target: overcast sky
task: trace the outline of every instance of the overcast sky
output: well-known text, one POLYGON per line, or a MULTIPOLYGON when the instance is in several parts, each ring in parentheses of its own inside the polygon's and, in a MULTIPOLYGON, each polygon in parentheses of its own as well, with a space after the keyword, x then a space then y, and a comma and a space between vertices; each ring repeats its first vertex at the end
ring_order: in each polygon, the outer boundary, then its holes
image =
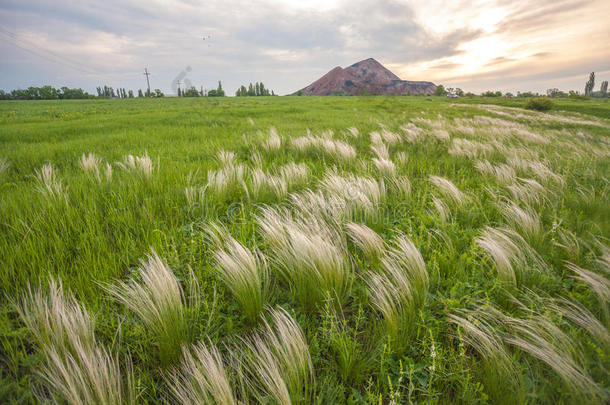
POLYGON ((610 0, 537 0, 521 1, 499 0, 450 1, 430 0, 219 0, 53 0, 1 0, 0 5, 0 88, 7 90, 44 85, 81 87, 91 92, 99 85, 137 89, 146 87, 144 67, 151 72, 151 86, 172 94, 177 79, 198 87, 214 88, 219 79, 230 95, 239 85, 260 80, 280 94, 291 93, 309 84, 337 65, 344 67, 372 56, 404 80, 424 80, 477 92, 486 90, 519 91, 543 91, 550 87, 582 91, 589 72, 597 72, 596 90, 602 80, 610 80, 610 0))

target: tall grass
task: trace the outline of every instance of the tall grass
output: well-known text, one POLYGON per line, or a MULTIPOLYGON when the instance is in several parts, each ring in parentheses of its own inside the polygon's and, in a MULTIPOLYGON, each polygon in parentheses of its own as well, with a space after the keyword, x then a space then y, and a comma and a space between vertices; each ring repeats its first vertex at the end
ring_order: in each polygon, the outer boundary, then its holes
POLYGON ((79 160, 79 164, 82 170, 86 173, 91 176, 98 181, 100 180, 100 171, 101 159, 93 154, 92 152, 87 155, 83 154, 79 160))
MULTIPOLYGON (((607 106, 598 101, 557 101, 563 107, 589 114, 579 116, 559 111, 548 117, 526 114, 519 109, 476 105, 468 98, 449 103, 436 98, 258 98, 186 98, 73 101, 0 102, 1 130, 0 155, 12 163, 0 179, 0 287, 21 307, 23 323, 7 301, 0 303, 0 402, 13 403, 330 403, 604 403, 608 398, 607 357, 610 302, 608 232, 608 120, 590 118, 607 114, 607 106), (263 308, 269 305, 282 305, 299 322, 274 321, 263 308), (168 261, 145 258, 132 263, 133 254, 153 245, 168 261), (58 286, 46 289, 49 275, 62 278, 82 306, 58 286), (209 239, 204 230, 214 222, 230 229, 209 239), (144 149, 167 162, 162 171, 156 159, 141 160, 144 149), (106 285, 115 300, 94 281, 116 278, 123 281, 106 285), (38 279, 45 280, 42 290, 26 288, 38 279)), ((486 100, 518 105, 521 100, 486 100)))
POLYGON ((190 349, 185 346, 183 350, 183 357, 179 368, 172 369, 168 374, 166 379, 175 401, 180 404, 189 405, 207 404, 230 405, 238 404, 232 382, 226 369, 225 364, 217 347, 213 345, 209 347, 201 342, 190 349))
POLYGON ((302 153, 310 151, 315 151, 335 158, 340 161, 347 162, 353 161, 357 155, 356 149, 351 145, 342 141, 333 139, 332 138, 332 134, 315 136, 310 134, 306 136, 297 138, 293 138, 291 144, 293 148, 302 153))
POLYGON ((345 248, 345 240, 335 227, 331 226, 321 218, 310 215, 305 217, 293 218, 288 210, 264 207, 258 217, 259 231, 271 249, 271 254, 283 280, 287 283, 294 296, 302 306, 309 309, 322 302, 326 294, 340 302, 344 300, 350 291, 352 280, 352 267, 345 248))
POLYGON ((459 206, 465 203, 468 199, 468 197, 452 183, 449 179, 434 175, 431 175, 429 178, 430 182, 438 188, 441 193, 451 201, 454 205, 459 206))
POLYGON ((414 244, 404 235, 399 235, 381 260, 383 270, 379 273, 369 272, 366 280, 369 292, 369 298, 374 308, 381 313, 386 327, 386 332, 397 348, 403 348, 416 329, 417 311, 424 305, 428 291, 429 280, 423 259, 414 244))
POLYGON ((215 257, 221 279, 237 301, 238 301, 247 319, 250 323, 254 323, 258 321, 265 305, 267 300, 268 277, 266 264, 262 255, 255 256, 251 251, 247 249, 235 239, 228 235, 223 238, 222 245, 215 253, 215 257))
POLYGON ((91 349, 94 343, 94 324, 87 310, 78 303, 72 295, 65 293, 61 282, 50 279, 47 293, 40 288, 34 289, 29 285, 24 293, 14 305, 25 325, 41 347, 52 347, 67 350, 71 342, 77 341, 91 349))
POLYGON ((29 286, 27 292, 15 305, 21 318, 30 332, 35 337, 43 352, 44 361, 38 372, 46 384, 41 400, 56 400, 74 405, 91 404, 115 405, 136 403, 136 392, 130 360, 126 362, 126 369, 124 374, 119 365, 118 357, 111 354, 97 342, 94 336, 93 323, 87 311, 70 294, 64 293, 61 283, 56 283, 52 278, 49 282, 49 290, 47 294, 40 289, 33 290, 29 286))
POLYGON ((449 314, 449 321, 459 326, 460 333, 459 337, 477 352, 480 357, 478 360, 480 365, 478 376, 483 382, 485 391, 494 403, 508 404, 523 403, 525 399, 525 390, 518 366, 507 349, 503 341, 499 321, 492 310, 491 314, 488 308, 478 307, 473 310, 455 314, 449 314))
POLYGON ((535 244, 539 242, 543 236, 543 231, 539 216, 536 211, 530 207, 526 206, 522 208, 513 202, 505 202, 500 204, 500 211, 504 219, 510 224, 528 241, 535 244))
POLYGON ((150 179, 152 176, 155 168, 151 158, 150 158, 146 152, 143 156, 135 156, 130 154, 125 156, 122 162, 116 162, 120 167, 127 171, 141 175, 143 178, 150 179))
POLYGON ((345 225, 347 234, 358 248, 363 252, 366 257, 373 259, 380 257, 386 250, 384 241, 377 233, 365 225, 350 222, 345 225))
POLYGON ((481 236, 477 237, 475 241, 491 258, 495 266, 499 280, 506 285, 515 287, 521 285, 532 271, 539 271, 543 268, 542 259, 520 235, 511 229, 486 227, 483 231, 481 236))
POLYGON ((37 190, 47 198, 54 200, 66 200, 67 196, 67 189, 57 177, 55 170, 52 164, 46 163, 38 170, 36 170, 35 175, 37 182, 37 190))
POLYGON ((610 325, 610 281, 604 276, 582 268, 572 263, 568 262, 566 264, 571 271, 575 273, 573 277, 578 280, 584 283, 593 291, 597 298, 605 320, 606 324, 610 325))
POLYGON ((375 219, 381 206, 386 201, 386 187, 383 180, 378 181, 369 177, 352 175, 342 176, 333 171, 326 173, 320 183, 320 187, 324 192, 332 197, 336 197, 344 200, 346 204, 351 219, 355 219, 359 216, 363 219, 375 219))
POLYGON ((271 127, 269 131, 269 137, 263 142, 262 146, 267 152, 279 150, 281 147, 282 140, 281 139, 277 132, 276 128, 272 127, 271 127))
POLYGON ((167 365, 177 360, 180 356, 182 344, 188 340, 187 319, 185 315, 183 290, 177 278, 165 262, 154 251, 141 261, 139 269, 140 282, 133 280, 129 282, 118 281, 115 285, 105 285, 105 289, 120 302, 126 306, 136 314, 153 335, 159 350, 159 356, 162 364, 167 365))
POLYGON ((592 403, 599 403, 604 396, 600 388, 580 364, 582 358, 580 354, 575 352, 576 346, 573 340, 543 315, 534 315, 525 319, 506 317, 504 321, 508 324, 511 331, 505 340, 510 344, 518 348, 548 365, 563 381, 571 391, 575 399, 592 403))
POLYGON ((259 388, 258 403, 299 404, 307 404, 314 400, 315 380, 313 366, 306 339, 298 323, 285 311, 281 310, 271 310, 272 325, 265 321, 265 329, 259 334, 254 335, 248 346, 252 354, 250 366, 255 379, 251 384, 259 388))
POLYGON ((10 166, 10 163, 8 162, 6 158, 0 158, 0 179, 2 178, 3 174, 7 171, 10 166))

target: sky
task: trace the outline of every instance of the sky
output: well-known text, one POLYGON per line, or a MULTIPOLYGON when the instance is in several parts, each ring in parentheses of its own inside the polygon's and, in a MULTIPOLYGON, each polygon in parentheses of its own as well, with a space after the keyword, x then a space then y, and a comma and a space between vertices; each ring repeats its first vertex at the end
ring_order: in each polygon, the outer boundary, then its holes
POLYGON ((43 85, 79 87, 94 93, 96 87, 105 85, 137 90, 146 88, 145 67, 150 73, 151 88, 158 88, 167 94, 175 93, 178 83, 211 89, 221 80, 226 93, 233 94, 240 85, 260 81, 278 94, 288 94, 306 86, 336 66, 345 67, 369 57, 374 58, 403 79, 428 81, 477 93, 488 90, 545 92, 548 88, 583 91, 589 72, 596 71, 596 90, 602 80, 610 80, 610 0, 474 0, 470 1, 410 0, 121 0, 1 0, 0 8, 0 89, 9 90, 43 85))

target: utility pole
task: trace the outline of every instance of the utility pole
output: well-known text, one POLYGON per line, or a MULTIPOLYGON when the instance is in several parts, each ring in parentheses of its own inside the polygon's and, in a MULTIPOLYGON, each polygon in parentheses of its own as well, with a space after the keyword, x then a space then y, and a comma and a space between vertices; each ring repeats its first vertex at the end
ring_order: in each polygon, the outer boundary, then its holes
POLYGON ((147 68, 144 68, 145 72, 143 73, 146 77, 147 83, 148 93, 147 91, 147 95, 149 98, 151 94, 150 87, 149 78, 150 74, 147 70, 147 68))

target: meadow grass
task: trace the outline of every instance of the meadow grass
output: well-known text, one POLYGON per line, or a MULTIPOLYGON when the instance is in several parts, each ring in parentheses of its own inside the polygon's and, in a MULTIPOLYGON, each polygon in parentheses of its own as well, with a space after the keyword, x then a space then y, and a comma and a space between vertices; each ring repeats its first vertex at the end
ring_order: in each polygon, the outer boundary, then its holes
POLYGON ((610 325, 610 184, 610 106, 602 101, 560 100, 549 114, 523 110, 521 100, 419 97, 262 97, 254 98, 145 99, 19 102, 0 102, 0 365, 0 396, 7 403, 245 403, 603 403, 608 401, 608 329, 610 325))

